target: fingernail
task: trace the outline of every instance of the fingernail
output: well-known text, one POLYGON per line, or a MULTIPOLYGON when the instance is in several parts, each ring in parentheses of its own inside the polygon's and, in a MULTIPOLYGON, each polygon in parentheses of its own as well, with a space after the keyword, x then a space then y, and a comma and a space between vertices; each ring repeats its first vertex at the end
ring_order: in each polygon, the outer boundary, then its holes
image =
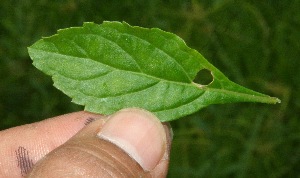
POLYGON ((108 141, 116 145, 122 149, 132 158, 139 163, 142 168, 146 171, 153 170, 162 158, 163 155, 166 150, 166 134, 163 126, 159 120, 151 113, 147 111, 139 109, 126 109, 118 112, 110 116, 99 133, 97 134, 100 138, 108 141))

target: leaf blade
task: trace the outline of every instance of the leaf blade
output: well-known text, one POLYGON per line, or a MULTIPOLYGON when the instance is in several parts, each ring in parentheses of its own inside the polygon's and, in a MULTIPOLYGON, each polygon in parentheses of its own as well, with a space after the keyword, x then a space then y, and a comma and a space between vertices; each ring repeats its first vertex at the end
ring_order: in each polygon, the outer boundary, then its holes
POLYGON ((175 35, 155 28, 149 29, 138 27, 132 27, 126 23, 112 22, 105 22, 102 24, 86 23, 81 27, 59 30, 58 34, 38 41, 28 49, 34 65, 39 69, 52 77, 56 87, 72 98, 74 102, 85 106, 85 110, 103 114, 110 114, 123 108, 132 107, 138 107, 146 109, 156 114, 162 122, 176 119, 192 113, 206 106, 213 104, 235 102, 253 102, 276 103, 280 100, 253 91, 240 86, 230 81, 216 68, 212 65, 198 52, 186 46, 183 40, 175 35), (203 86, 192 82, 197 74, 202 69, 210 70, 214 78, 210 85, 203 86))

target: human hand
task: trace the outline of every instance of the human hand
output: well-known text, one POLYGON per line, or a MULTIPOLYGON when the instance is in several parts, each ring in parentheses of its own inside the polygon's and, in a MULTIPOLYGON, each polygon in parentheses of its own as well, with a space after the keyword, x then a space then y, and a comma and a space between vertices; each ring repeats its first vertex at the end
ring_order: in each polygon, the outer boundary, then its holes
POLYGON ((170 127, 166 122, 162 124, 154 115, 147 111, 136 109, 124 109, 108 117, 85 112, 83 111, 59 116, 36 123, 21 126, 5 130, 0 132, 0 177, 12 178, 23 177, 27 177, 31 178, 38 177, 141 177, 166 177, 168 168, 170 147, 171 143, 172 135, 170 127))

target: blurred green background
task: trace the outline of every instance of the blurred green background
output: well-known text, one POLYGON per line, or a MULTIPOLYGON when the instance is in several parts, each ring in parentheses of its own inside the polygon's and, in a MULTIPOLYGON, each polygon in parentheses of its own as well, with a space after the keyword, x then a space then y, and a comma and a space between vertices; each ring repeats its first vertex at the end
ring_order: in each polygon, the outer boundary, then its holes
POLYGON ((184 39, 189 46, 196 49, 233 81, 254 90, 278 97, 282 100, 282 104, 270 105, 254 103, 242 103, 210 106, 181 120, 171 122, 175 134, 172 149, 169 177, 189 178, 194 177, 300 177, 300 35, 300 0, 275 1, 271 0, 166 0, 162 1, 150 0, 99 1, 95 0, 0 0, 0 130, 19 125, 34 122, 50 117, 74 111, 82 110, 82 107, 71 103, 69 98, 53 87, 51 79, 33 67, 26 48, 42 37, 55 34, 58 29, 74 26, 81 26, 84 21, 92 21, 100 24, 105 20, 125 21, 132 25, 147 27, 156 27, 175 33, 184 39))

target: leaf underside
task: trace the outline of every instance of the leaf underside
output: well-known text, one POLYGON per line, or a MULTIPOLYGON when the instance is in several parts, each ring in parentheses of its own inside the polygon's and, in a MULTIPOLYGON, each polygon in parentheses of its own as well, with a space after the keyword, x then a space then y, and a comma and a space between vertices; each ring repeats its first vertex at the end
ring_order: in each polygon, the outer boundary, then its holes
POLYGON ((232 82, 227 78, 216 68, 207 61, 200 53, 186 46, 182 39, 175 35, 156 28, 149 29, 138 27, 133 27, 124 22, 105 22, 100 25, 92 23, 84 23, 83 27, 78 27, 59 30, 56 35, 39 40, 35 44, 28 48, 30 56, 33 60, 33 65, 53 78, 54 86, 72 98, 73 102, 84 106, 87 111, 109 115, 123 108, 134 107, 143 108, 152 112, 162 121, 174 120, 197 111, 202 108, 212 104, 239 102, 251 102, 274 103, 280 102, 280 100, 245 88, 232 82), (214 79, 209 85, 201 85, 193 82, 198 72, 204 69, 209 70, 214 79))

